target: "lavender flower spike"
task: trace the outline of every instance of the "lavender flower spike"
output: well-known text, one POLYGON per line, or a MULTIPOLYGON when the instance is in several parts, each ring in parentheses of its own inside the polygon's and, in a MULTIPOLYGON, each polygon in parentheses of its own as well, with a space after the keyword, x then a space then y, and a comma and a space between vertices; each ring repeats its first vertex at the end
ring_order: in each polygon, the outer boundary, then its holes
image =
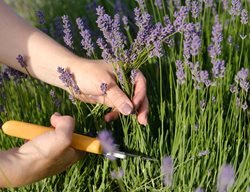
POLYGON ((234 170, 232 166, 228 164, 226 164, 222 166, 219 172, 219 174, 217 180, 217 188, 218 192, 223 192, 228 191, 229 188, 234 184, 235 178, 235 174, 234 170))
POLYGON ((248 23, 248 11, 246 9, 242 9, 241 14, 241 23, 244 25, 248 23))
POLYGON ((185 83, 186 75, 184 70, 184 66, 181 60, 176 60, 176 64, 177 72, 176 70, 177 83, 181 85, 185 83))
POLYGON ((112 132, 111 131, 103 130, 98 133, 98 139, 100 140, 102 148, 102 150, 104 154, 110 154, 107 157, 111 160, 115 160, 116 158, 111 154, 114 153, 116 150, 117 152, 116 144, 115 146, 114 140, 112 136, 112 132))
POLYGON ((159 8, 159 9, 163 9, 162 0, 155 0, 155 6, 159 8))
POLYGON ((241 9, 241 1, 239 0, 232 0, 231 7, 230 11, 229 9, 229 14, 233 16, 233 17, 236 16, 240 15, 241 9))
POLYGON ((40 10, 36 12, 36 14, 39 20, 39 24, 42 25, 44 25, 46 23, 44 15, 44 12, 40 10))
POLYGON ((217 14, 215 18, 215 23, 212 29, 212 45, 211 43, 208 49, 209 53, 211 58, 214 58, 220 55, 221 53, 221 47, 220 43, 221 43, 223 39, 222 30, 222 26, 219 21, 219 17, 217 14))
POLYGON ((19 54, 16 58, 18 62, 21 66, 22 68, 26 68, 27 66, 26 62, 25 61, 23 56, 19 54))
POLYGON ((107 90, 108 86, 107 83, 101 83, 100 88, 103 95, 106 95, 107 90))
POLYGON ((71 27, 68 15, 63 15, 62 18, 63 25, 64 31, 63 29, 64 35, 64 37, 63 38, 66 45, 72 49, 74 49, 73 45, 72 34, 71 27))
POLYGON ((90 56, 94 53, 94 45, 93 45, 91 37, 90 32, 88 29, 84 29, 84 27, 83 20, 81 18, 77 18, 76 21, 79 31, 80 29, 80 34, 82 38, 81 43, 83 49, 87 51, 87 55, 90 56))
POLYGON ((163 182, 165 186, 170 187, 172 186, 173 171, 174 171, 173 165, 173 161, 171 157, 163 157, 162 161, 161 172, 163 176, 163 182))
POLYGON ((75 81, 73 77, 73 74, 72 74, 68 71, 61 67, 59 67, 58 66, 57 71, 60 75, 59 74, 59 79, 63 82, 66 87, 72 88, 75 94, 79 95, 81 92, 75 81))
POLYGON ((236 83, 240 85, 240 86, 244 91, 248 92, 249 88, 250 88, 250 84, 247 80, 249 72, 249 70, 247 69, 242 68, 237 74, 235 78, 236 83))

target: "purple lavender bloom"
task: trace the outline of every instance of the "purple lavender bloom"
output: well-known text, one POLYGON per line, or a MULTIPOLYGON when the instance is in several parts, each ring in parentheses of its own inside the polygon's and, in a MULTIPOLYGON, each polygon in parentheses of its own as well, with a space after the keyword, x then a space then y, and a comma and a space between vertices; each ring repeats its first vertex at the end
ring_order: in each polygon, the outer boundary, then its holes
POLYGON ((229 35, 227 41, 230 46, 232 45, 233 40, 231 35, 229 35))
POLYGON ((138 73, 138 70, 134 69, 132 69, 131 72, 130 76, 131 84, 134 85, 135 84, 135 80, 138 73))
POLYGON ((19 54, 16 58, 18 62, 21 66, 22 68, 26 68, 27 66, 27 65, 23 56, 19 54))
POLYGON ((199 158, 200 157, 208 155, 210 152, 209 150, 204 150, 206 151, 202 151, 198 153, 199 158))
POLYGON ((53 98, 55 98, 55 91, 54 90, 50 90, 50 96, 53 98))
POLYGON ((239 97, 236 97, 236 107, 238 107, 238 108, 242 106, 241 103, 241 101, 239 97))
POLYGON ((206 106, 206 104, 205 100, 201 100, 200 103, 201 112, 202 111, 204 111, 206 106))
POLYGON ((190 51, 191 51, 191 47, 193 34, 195 32, 195 28, 193 23, 189 23, 187 24, 186 24, 184 32, 184 49, 183 53, 185 58, 189 59, 191 54, 190 51))
POLYGON ((163 9, 162 0, 155 0, 155 6, 159 8, 159 9, 163 9))
POLYGON ((249 70, 247 69, 242 68, 237 74, 235 78, 236 83, 239 84, 242 89, 246 92, 248 92, 248 90, 250 86, 249 82, 247 80, 249 72, 249 70))
POLYGON ((140 8, 143 9, 145 8, 145 1, 143 0, 136 0, 140 8))
POLYGON ((248 109, 248 105, 246 101, 241 105, 243 106, 241 106, 244 111, 246 111, 248 109))
POLYGON ((107 62, 111 60, 112 60, 113 56, 112 58, 113 53, 112 53, 111 49, 109 49, 107 44, 106 43, 102 38, 98 38, 96 42, 100 49, 102 49, 102 58, 107 62))
POLYGON ((149 56, 150 58, 155 57, 161 58, 163 55, 163 51, 161 43, 159 40, 155 41, 153 44, 154 48, 153 49, 149 54, 149 56))
POLYGON ((50 91, 50 95, 54 104, 57 108, 59 108, 61 104, 61 102, 56 96, 55 91, 51 89, 50 91))
POLYGON ((69 95, 68 97, 71 102, 75 105, 76 105, 76 100, 74 96, 70 94, 69 95))
POLYGON ((222 166, 219 172, 219 174, 217 180, 217 188, 218 192, 224 192, 229 190, 234 183, 235 179, 235 174, 234 169, 231 165, 227 164, 226 164, 222 166))
POLYGON ((162 158, 162 161, 161 172, 163 176, 163 182, 165 186, 170 187, 172 186, 173 175, 174 169, 173 162, 172 158, 168 156, 167 158, 166 156, 162 158))
POLYGON ((241 1, 239 0, 232 0, 231 7, 230 11, 229 9, 229 14, 234 17, 235 16, 236 16, 240 15, 241 11, 241 1))
POLYGON ((107 95, 106 94, 108 88, 108 84, 103 82, 102 84, 101 82, 100 88, 103 95, 107 95))
POLYGON ((236 85, 235 84, 231 84, 233 85, 230 85, 230 92, 234 94, 237 93, 238 93, 238 89, 236 85))
POLYGON ((222 30, 222 25, 220 24, 218 15, 216 15, 215 18, 215 23, 212 29, 212 42, 209 47, 208 50, 211 58, 214 58, 220 55, 221 53, 221 47, 220 43, 221 43, 223 39, 222 30))
POLYGON ((205 5, 206 9, 208 7, 212 7, 213 6, 213 2, 215 1, 212 0, 204 0, 205 5))
POLYGON ((63 29, 62 22, 60 17, 56 17, 55 20, 54 24, 55 28, 54 36, 58 39, 61 39, 59 38, 63 37, 63 29))
POLYGON ((193 33, 192 36, 191 46, 190 46, 191 48, 190 53, 193 57, 194 56, 198 55, 200 47, 201 47, 201 40, 200 36, 196 33, 193 33))
POLYGON ((174 26, 176 31, 183 31, 185 28, 185 20, 188 14, 188 10, 189 11, 187 7, 183 6, 182 6, 179 11, 174 13, 175 20, 174 21, 174 26))
POLYGON ((124 175, 124 170, 120 169, 116 170, 115 172, 115 170, 111 172, 111 178, 114 179, 121 179, 124 175))
POLYGON ((175 9, 180 9, 181 7, 181 1, 179 0, 173 0, 173 3, 175 7, 175 9))
POLYGON ((110 160, 114 160, 117 159, 113 156, 112 155, 116 150, 117 152, 116 144, 115 146, 114 140, 112 136, 112 132, 107 130, 103 130, 98 133, 98 139, 100 140, 102 148, 102 150, 104 154, 108 154, 107 158, 108 157, 110 160))
POLYGON ((246 9, 242 9, 241 14, 241 23, 244 25, 248 23, 248 11, 246 9))
POLYGON ((185 83, 186 75, 185 71, 184 70, 184 66, 181 60, 176 60, 175 64, 176 64, 177 71, 176 72, 177 79, 177 83, 181 85, 185 83))
POLYGON ((46 23, 44 15, 44 12, 41 10, 40 10, 36 12, 36 14, 39 20, 39 24, 42 25, 44 25, 46 23))
POLYGON ((5 68, 4 73, 4 79, 8 80, 9 79, 10 81, 11 77, 12 77, 15 83, 17 83, 23 78, 27 78, 27 75, 23 73, 22 73, 19 71, 10 67, 6 67, 8 68, 5 68))
POLYGON ((64 36, 63 38, 66 45, 72 49, 74 49, 73 45, 72 34, 71 26, 70 21, 68 15, 64 15, 60 18, 62 18, 63 26, 63 30, 64 36))
POLYGON ((129 28, 128 23, 128 17, 127 16, 123 16, 122 18, 123 24, 126 30, 130 29, 129 28))
POLYGON ((196 19, 197 18, 199 17, 201 6, 199 2, 197 1, 192 1, 191 4, 191 9, 192 17, 196 19))
POLYGON ((72 74, 68 71, 61 67, 59 67, 58 66, 57 71, 59 74, 59 79, 63 82, 66 87, 72 88, 75 94, 79 95, 81 92, 74 79, 73 74, 72 74))
POLYGON ((225 74, 225 62, 224 60, 220 60, 212 59, 212 61, 211 61, 213 65, 212 71, 214 79, 215 78, 223 78, 225 74))
POLYGON ((201 70, 200 73, 200 82, 204 84, 205 84, 206 88, 207 87, 211 86, 212 83, 210 79, 209 81, 209 75, 208 71, 204 70, 201 70))
POLYGON ((103 33, 104 37, 106 41, 110 46, 112 51, 112 56, 118 60, 120 60, 120 58, 116 58, 120 56, 119 55, 118 51, 121 50, 123 50, 124 46, 126 43, 126 41, 123 34, 120 31, 120 18, 119 14, 117 14, 114 16, 114 20, 112 20, 110 16, 107 14, 105 12, 104 8, 100 6, 98 6, 96 10, 98 17, 97 21, 95 22, 99 25, 98 26, 103 33))
POLYGON ((224 10, 228 10, 229 6, 228 3, 229 5, 228 0, 222 0, 223 8, 224 10))
POLYGON ((195 189, 195 192, 204 192, 204 189, 200 187, 199 187, 195 189))
POLYGON ((212 102, 215 103, 217 102, 217 100, 215 96, 212 96, 212 102))
POLYGON ((164 23, 166 27, 165 28, 167 35, 173 33, 174 31, 174 27, 170 20, 169 16, 164 16, 164 23))
POLYGON ((94 53, 94 45, 93 45, 91 37, 90 32, 87 28, 86 30, 83 23, 83 20, 81 18, 77 18, 76 21, 79 31, 80 29, 80 34, 82 38, 81 43, 83 49, 87 51, 87 55, 90 56, 94 53))

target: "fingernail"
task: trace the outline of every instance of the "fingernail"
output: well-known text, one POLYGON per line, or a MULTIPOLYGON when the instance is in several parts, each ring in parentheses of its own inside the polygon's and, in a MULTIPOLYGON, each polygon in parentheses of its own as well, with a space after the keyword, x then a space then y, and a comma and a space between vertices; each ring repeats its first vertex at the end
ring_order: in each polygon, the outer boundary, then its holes
POLYGON ((122 113, 125 113, 123 114, 128 115, 132 113, 132 109, 129 104, 127 104, 127 103, 123 105, 122 109, 122 113))
POLYGON ((57 112, 55 112, 54 115, 59 116, 61 116, 61 114, 57 112))

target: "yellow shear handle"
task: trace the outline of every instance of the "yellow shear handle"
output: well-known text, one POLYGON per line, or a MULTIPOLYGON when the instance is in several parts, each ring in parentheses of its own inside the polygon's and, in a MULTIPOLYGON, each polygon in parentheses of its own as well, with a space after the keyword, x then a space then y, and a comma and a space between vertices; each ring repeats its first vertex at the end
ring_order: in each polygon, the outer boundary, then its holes
MULTIPOLYGON (((37 136, 38 136, 49 131, 53 131, 55 129, 47 127, 29 123, 11 120, 4 123, 2 127, 4 133, 8 135, 13 136, 24 139, 30 140, 37 136)), ((94 138, 74 133, 73 133, 71 146, 76 149, 87 152, 97 154, 102 154, 101 146, 100 141, 96 138, 94 138)))

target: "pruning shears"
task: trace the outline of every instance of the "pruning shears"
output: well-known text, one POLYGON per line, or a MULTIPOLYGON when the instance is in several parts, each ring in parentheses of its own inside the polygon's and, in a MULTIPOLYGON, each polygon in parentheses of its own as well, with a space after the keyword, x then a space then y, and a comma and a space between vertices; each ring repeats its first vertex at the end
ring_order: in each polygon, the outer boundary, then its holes
MULTIPOLYGON (((103 153, 100 140, 97 138, 79 134, 73 133, 71 146, 76 149, 90 153, 97 154, 102 154, 107 157, 112 156, 120 159, 124 159, 128 157, 138 157, 145 160, 151 160, 156 161, 156 159, 142 155, 132 154, 134 153, 129 153, 121 151, 116 151, 112 153, 103 154, 103 153)), ((36 137, 44 133, 55 130, 52 128, 43 126, 24 122, 12 120, 5 122, 2 127, 4 133, 8 135, 24 139, 31 140, 36 137)))

